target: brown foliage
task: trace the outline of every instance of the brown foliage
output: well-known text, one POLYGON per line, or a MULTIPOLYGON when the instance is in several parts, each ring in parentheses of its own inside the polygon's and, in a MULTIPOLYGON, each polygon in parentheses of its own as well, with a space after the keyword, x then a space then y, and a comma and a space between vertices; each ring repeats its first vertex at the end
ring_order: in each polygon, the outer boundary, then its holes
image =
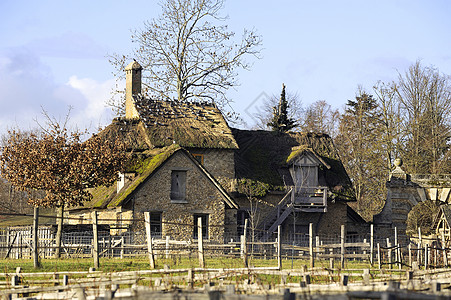
POLYGON ((57 124, 52 124, 51 129, 38 133, 26 133, 18 131, 10 131, 0 157, 0 170, 3 177, 20 190, 28 191, 37 190, 45 191, 45 197, 29 197, 28 202, 33 205, 47 207, 74 206, 79 205, 84 201, 90 200, 92 196, 86 189, 97 186, 113 184, 117 177, 118 171, 122 170, 125 160, 125 149, 121 143, 104 140, 94 136, 84 142, 81 141, 82 132, 68 132, 67 128, 62 128, 57 124))

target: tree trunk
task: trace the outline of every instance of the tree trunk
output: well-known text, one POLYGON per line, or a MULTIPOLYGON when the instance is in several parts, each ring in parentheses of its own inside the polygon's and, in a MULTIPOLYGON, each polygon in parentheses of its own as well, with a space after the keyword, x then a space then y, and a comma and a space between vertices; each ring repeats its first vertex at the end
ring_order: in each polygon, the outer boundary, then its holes
POLYGON ((61 205, 61 206, 57 208, 57 225, 56 242, 55 257, 59 259, 61 256, 61 245, 62 239, 63 221, 64 209, 64 205, 61 205))

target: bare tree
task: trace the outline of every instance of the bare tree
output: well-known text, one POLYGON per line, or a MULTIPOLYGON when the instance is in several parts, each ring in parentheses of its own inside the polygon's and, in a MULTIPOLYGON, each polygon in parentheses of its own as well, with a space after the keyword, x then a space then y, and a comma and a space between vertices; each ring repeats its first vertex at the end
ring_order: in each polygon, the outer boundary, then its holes
POLYGON ((307 132, 326 133, 333 137, 336 137, 339 120, 340 115, 339 110, 334 108, 324 100, 318 100, 308 106, 304 113, 302 118, 302 122, 300 126, 301 130, 307 132))
MULTIPOLYGON (((223 108, 228 104, 229 100, 226 96, 227 89, 237 85, 237 68, 250 69, 250 64, 244 60, 245 56, 259 56, 261 42, 261 38, 253 31, 244 30, 242 37, 239 42, 233 41, 235 33, 228 31, 228 27, 222 23, 228 18, 220 16, 220 12, 223 7, 223 0, 166 0, 161 3, 162 12, 159 17, 144 23, 144 28, 133 30, 132 41, 138 45, 130 55, 112 55, 110 61, 117 71, 115 75, 120 79, 123 77, 123 69, 130 60, 135 59, 143 66, 143 74, 145 89, 151 98, 158 99, 174 99, 178 101, 184 101, 200 99, 212 102, 223 108)), ((115 106, 124 107, 121 103, 115 106)))
POLYGON ((451 88, 449 76, 440 74, 438 70, 433 67, 423 67, 418 60, 403 74, 399 74, 398 81, 395 86, 396 94, 400 103, 404 121, 403 123, 405 135, 405 140, 403 152, 404 159, 407 170, 412 173, 439 173, 450 166, 448 154, 449 148, 448 144, 451 136, 451 122, 449 117, 451 113, 451 88))

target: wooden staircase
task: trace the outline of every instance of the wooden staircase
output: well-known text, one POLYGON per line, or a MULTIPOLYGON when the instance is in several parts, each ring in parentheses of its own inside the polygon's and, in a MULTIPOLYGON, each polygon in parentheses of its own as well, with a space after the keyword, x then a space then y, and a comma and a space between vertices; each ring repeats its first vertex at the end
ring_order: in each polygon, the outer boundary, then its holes
POLYGON ((292 195, 293 189, 292 187, 276 206, 257 227, 257 229, 262 231, 263 235, 262 240, 265 241, 269 238, 272 233, 276 231, 277 227, 282 224, 289 215, 293 211, 294 207, 292 203, 292 195))

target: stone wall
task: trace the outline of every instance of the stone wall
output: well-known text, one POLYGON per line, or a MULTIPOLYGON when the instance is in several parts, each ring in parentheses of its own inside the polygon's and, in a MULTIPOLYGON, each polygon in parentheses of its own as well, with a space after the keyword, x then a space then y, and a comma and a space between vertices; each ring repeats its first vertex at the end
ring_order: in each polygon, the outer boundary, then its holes
POLYGON ((171 239, 186 240, 193 238, 194 222, 193 214, 209 214, 209 227, 208 234, 210 239, 222 241, 224 236, 224 225, 226 214, 225 203, 222 196, 217 189, 189 158, 182 152, 177 152, 154 174, 153 174, 135 194, 134 201, 134 208, 135 218, 143 218, 143 212, 148 211, 158 211, 162 212, 162 236, 171 236, 171 239), (174 201, 170 199, 171 181, 171 170, 184 170, 187 172, 186 177, 186 201, 174 201))
POLYGON ((230 191, 231 182, 235 177, 234 154, 234 150, 224 149, 207 149, 191 148, 187 150, 193 154, 202 154, 204 158, 203 159, 203 165, 208 172, 212 174, 215 179, 219 181, 223 186, 225 188, 230 191))

